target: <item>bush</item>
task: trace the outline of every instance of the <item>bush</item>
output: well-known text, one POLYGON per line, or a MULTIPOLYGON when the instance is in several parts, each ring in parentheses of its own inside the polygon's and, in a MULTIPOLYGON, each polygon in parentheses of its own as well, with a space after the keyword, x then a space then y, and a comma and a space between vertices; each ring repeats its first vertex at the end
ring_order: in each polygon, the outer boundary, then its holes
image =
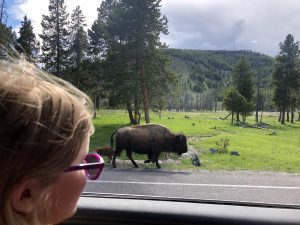
POLYGON ((228 151, 228 146, 230 146, 229 141, 229 139, 227 138, 222 138, 218 141, 216 141, 217 149, 219 153, 227 153, 228 151))

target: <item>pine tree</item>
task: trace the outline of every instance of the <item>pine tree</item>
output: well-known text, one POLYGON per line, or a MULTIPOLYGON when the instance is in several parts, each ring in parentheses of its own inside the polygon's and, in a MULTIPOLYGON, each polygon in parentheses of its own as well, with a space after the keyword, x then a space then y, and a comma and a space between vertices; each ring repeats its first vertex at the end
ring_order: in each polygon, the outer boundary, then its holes
POLYGON ((7 8, 6 1, 4 0, 0 0, 0 24, 1 24, 5 25, 6 24, 7 16, 8 18, 7 14, 7 10, 6 6, 7 8))
POLYGON ((243 122, 245 122, 246 116, 249 111, 249 107, 251 110, 251 103, 242 95, 239 92, 236 88, 232 87, 226 90, 224 99, 223 103, 226 109, 226 110, 230 111, 232 117, 231 122, 232 125, 233 123, 235 114, 238 115, 238 113, 242 113, 243 117, 243 122))
MULTIPOLYGON (((97 8, 98 13, 98 17, 97 18, 92 25, 91 29, 88 30, 89 39, 90 41, 89 45, 90 55, 95 58, 97 58, 101 57, 106 54, 108 49, 112 48, 113 43, 116 42, 114 25, 112 24, 113 10, 117 11, 116 10, 117 3, 118 4, 119 4, 118 0, 103 0, 99 8, 97 8)), ((116 20, 117 18, 118 17, 113 18, 116 20)), ((119 25, 123 24, 119 23, 119 25)), ((120 26, 118 27, 121 28, 120 26)))
POLYGON ((43 15, 43 19, 41 23, 43 30, 40 36, 43 42, 42 47, 42 54, 41 59, 46 69, 58 75, 62 74, 60 73, 68 67, 68 59, 69 41, 68 43, 69 33, 67 27, 69 22, 68 21, 68 16, 69 16, 66 12, 66 8, 64 5, 64 0, 49 0, 49 15, 43 15))
POLYGON ((166 46, 160 40, 160 34, 167 34, 167 18, 160 13, 160 0, 147 0, 143 1, 123 0, 118 1, 114 0, 107 0, 102 2, 98 12, 98 18, 94 23, 89 33, 91 48, 94 57, 102 57, 104 60, 104 72, 106 80, 106 88, 113 90, 110 94, 111 103, 126 105, 132 123, 137 123, 139 120, 139 110, 142 108, 145 114, 145 119, 148 124, 150 121, 149 112, 150 108, 159 109, 165 105, 169 95, 175 91, 170 88, 176 86, 178 82, 178 77, 169 69, 171 60, 162 53, 161 48, 166 46))
POLYGON ((21 27, 19 31, 20 36, 18 37, 16 41, 17 43, 16 49, 21 53, 27 54, 26 55, 29 61, 31 61, 36 60, 39 49, 39 44, 34 33, 33 32, 33 27, 30 20, 28 20, 26 14, 24 17, 24 21, 21 22, 21 27))
POLYGON ((141 95, 141 99, 146 123, 150 122, 149 110, 152 104, 157 98, 156 93, 164 93, 161 90, 166 88, 167 84, 172 85, 175 81, 175 77, 166 67, 168 60, 158 49, 165 46, 160 41, 160 34, 167 34, 167 18, 160 13, 160 0, 150 0, 140 1, 128 0, 126 1, 120 1, 119 14, 118 20, 122 20, 123 28, 119 39, 123 41, 125 40, 128 53, 127 57, 129 62, 133 62, 131 65, 132 76, 134 77, 135 83, 134 82, 136 92, 135 96, 141 95), (170 83, 162 82, 165 80, 170 83))
POLYGON ((8 27, 5 25, 0 23, 0 59, 6 59, 9 54, 15 54, 14 50, 12 50, 16 41, 16 35, 12 28, 13 27, 8 27))
POLYGON ((279 44, 280 48, 279 54, 275 57, 276 61, 273 76, 273 84, 275 88, 274 93, 274 101, 280 112, 281 117, 279 119, 283 125, 285 123, 285 114, 291 107, 291 111, 295 110, 295 105, 297 101, 294 96, 297 96, 300 86, 299 56, 299 42, 294 42, 294 37, 290 34, 288 34, 284 42, 279 44))
POLYGON ((73 12, 71 16, 71 21, 69 29, 70 35, 70 47, 69 52, 70 56, 69 60, 71 68, 76 70, 76 84, 79 89, 80 87, 80 67, 82 60, 86 57, 87 53, 88 43, 87 34, 85 30, 84 31, 84 27, 88 26, 85 23, 85 18, 79 6, 77 6, 73 12))
POLYGON ((244 97, 247 102, 247 104, 242 104, 246 107, 240 110, 242 111, 237 111, 237 121, 239 121, 239 114, 241 113, 243 117, 243 122, 245 122, 246 116, 252 111, 254 106, 253 102, 254 92, 253 73, 247 61, 243 56, 237 63, 234 68, 234 70, 232 76, 233 85, 239 93, 240 94, 244 97))
POLYGON ((7 17, 6 1, 4 0, 0 0, 0 58, 5 58, 7 55, 7 51, 10 47, 8 46, 13 46, 14 42, 15 42, 16 36, 13 30, 12 31, 12 27, 7 27, 6 23, 7 17))
POLYGON ((236 87, 240 94, 244 96, 248 101, 252 101, 253 99, 254 93, 253 74, 249 65, 247 61, 243 56, 237 63, 234 69, 233 76, 232 75, 234 87, 235 86, 236 87))

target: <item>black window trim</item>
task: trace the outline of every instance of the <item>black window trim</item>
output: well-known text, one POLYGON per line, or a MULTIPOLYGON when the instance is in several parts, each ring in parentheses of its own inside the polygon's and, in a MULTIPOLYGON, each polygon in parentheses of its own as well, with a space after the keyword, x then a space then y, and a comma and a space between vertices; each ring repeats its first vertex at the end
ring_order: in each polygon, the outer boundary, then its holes
POLYGON ((118 224, 122 225, 145 224, 208 224, 220 225, 227 224, 244 224, 258 224, 262 225, 271 224, 300 225, 300 206, 238 202, 207 200, 168 198, 157 196, 151 196, 117 195, 105 193, 101 194, 97 193, 84 193, 80 199, 78 205, 78 209, 74 217, 73 217, 62 224, 71 224, 75 225, 82 224, 118 224))

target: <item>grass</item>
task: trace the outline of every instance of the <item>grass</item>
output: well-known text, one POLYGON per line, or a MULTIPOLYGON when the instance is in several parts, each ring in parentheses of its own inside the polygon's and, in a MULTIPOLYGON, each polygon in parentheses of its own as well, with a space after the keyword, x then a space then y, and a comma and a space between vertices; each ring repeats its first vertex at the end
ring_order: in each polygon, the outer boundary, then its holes
MULTIPOLYGON (((300 172, 300 123, 298 120, 295 124, 287 123, 284 126, 277 122, 277 116, 265 115, 262 122, 269 124, 267 129, 259 129, 230 124, 230 119, 220 121, 220 117, 224 118, 227 114, 226 112, 220 113, 197 113, 167 112, 162 113, 161 119, 154 113, 151 114, 151 122, 165 125, 173 132, 178 133, 183 132, 188 138, 188 144, 196 150, 204 167, 194 167, 190 158, 180 158, 181 162, 179 165, 170 163, 166 163, 162 165, 163 168, 184 169, 230 170, 247 170, 270 171, 292 172, 296 173, 300 172), (212 154, 208 149, 217 147, 216 142, 220 142, 223 137, 229 139, 228 153, 224 154, 220 153, 212 154), (230 151, 238 151, 241 156, 234 156, 230 155, 230 151)), ((121 127, 129 125, 128 115, 125 111, 117 110, 100 110, 94 120, 96 131, 91 140, 91 150, 97 147, 110 145, 110 136, 113 131, 121 127)), ((145 159, 146 155, 140 155, 134 154, 133 159, 145 159)), ((250 126, 254 124, 254 117, 250 117, 246 119, 250 126)), ((145 165, 141 164, 139 165, 155 168, 155 165, 145 165)), ((128 159, 123 152, 121 159, 128 159)), ((172 156, 176 159, 179 157, 172 156)), ((140 124, 144 124, 143 120, 140 124)))

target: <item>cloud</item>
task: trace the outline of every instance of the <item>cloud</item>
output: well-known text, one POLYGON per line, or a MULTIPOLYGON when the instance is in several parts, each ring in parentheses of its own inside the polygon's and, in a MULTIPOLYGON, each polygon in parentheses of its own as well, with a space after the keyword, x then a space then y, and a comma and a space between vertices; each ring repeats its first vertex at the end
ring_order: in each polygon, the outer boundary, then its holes
MULTIPOLYGON (((300 1, 298 0, 235 0, 162 0, 162 13, 168 17, 169 35, 162 35, 162 41, 166 42, 169 46, 174 48, 197 49, 215 49, 235 50, 248 49, 274 56, 279 52, 278 44, 284 40, 287 34, 291 33, 297 41, 300 37, 300 1)), ((48 15, 48 0, 15 0, 12 11, 16 19, 22 20, 25 13, 33 24, 35 33, 40 34, 42 30, 40 25, 43 14, 48 15)), ((70 15, 77 5, 80 5, 89 28, 97 17, 97 8, 100 6, 101 0, 64 0, 70 15)))
POLYGON ((168 43, 170 47, 180 48, 213 49, 233 49, 235 44, 237 50, 242 49, 249 49, 271 55, 277 54, 278 50, 278 44, 285 39, 286 35, 290 33, 294 35, 295 39, 300 38, 300 1, 296 0, 288 0, 284 1, 278 0, 267 0, 265 1, 257 0, 162 0, 162 12, 166 15, 169 20, 169 36, 161 38, 168 43))
MULTIPOLYGON (((13 14, 14 18, 18 20, 22 21, 25 14, 31 20, 34 30, 35 34, 42 34, 41 20, 42 22, 42 15, 49 15, 48 7, 49 5, 49 0, 17 0, 11 8, 11 14, 13 14)), ((78 4, 83 12, 83 13, 86 18, 86 24, 90 27, 92 23, 96 20, 98 14, 97 9, 100 5, 102 0, 65 0, 66 9, 70 16, 78 4)))

